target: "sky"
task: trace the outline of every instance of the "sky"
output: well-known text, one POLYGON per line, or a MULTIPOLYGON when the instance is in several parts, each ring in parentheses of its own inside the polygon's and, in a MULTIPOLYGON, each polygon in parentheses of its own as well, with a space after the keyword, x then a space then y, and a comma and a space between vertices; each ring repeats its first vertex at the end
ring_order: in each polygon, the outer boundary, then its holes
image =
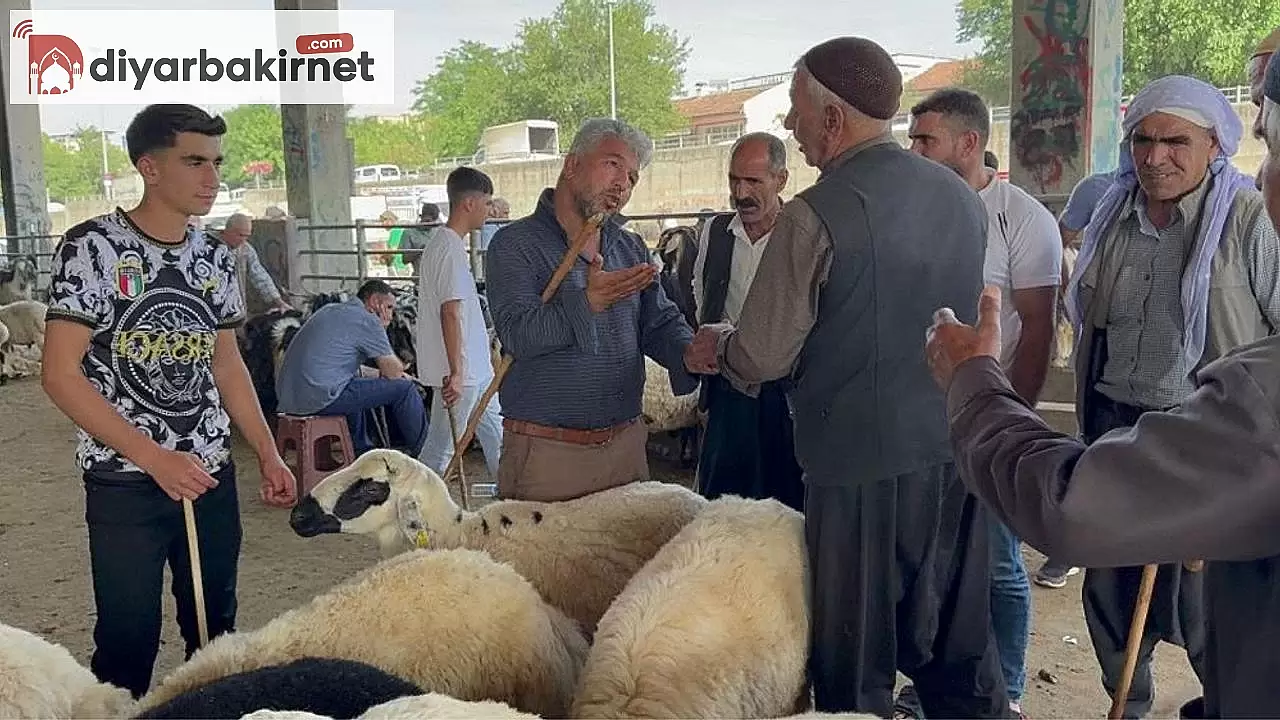
MULTIPOLYGON (((727 3, 717 0, 653 0, 656 21, 668 25, 690 41, 691 53, 686 65, 685 83, 690 89, 695 82, 733 79, 786 71, 806 49, 836 35, 862 35, 876 40, 890 52, 955 57, 970 55, 978 48, 956 43, 955 0, 739 0, 727 3)), ((411 91, 416 81, 430 74, 445 51, 466 39, 503 47, 513 40, 523 19, 551 15, 559 0, 341 0, 343 9, 390 9, 395 11, 396 101, 395 106, 355 106, 355 114, 396 114, 408 110, 413 101, 411 91)), ((54 133, 91 125, 121 132, 141 106, 92 106, 41 107, 44 131, 54 133)), ((109 0, 111 7, 145 9, 186 7, 192 9, 236 8, 266 10, 273 6, 270 0, 109 0)), ((89 0, 32 0, 35 9, 101 8, 108 3, 89 0)), ((227 109, 210 105, 212 112, 227 109)))

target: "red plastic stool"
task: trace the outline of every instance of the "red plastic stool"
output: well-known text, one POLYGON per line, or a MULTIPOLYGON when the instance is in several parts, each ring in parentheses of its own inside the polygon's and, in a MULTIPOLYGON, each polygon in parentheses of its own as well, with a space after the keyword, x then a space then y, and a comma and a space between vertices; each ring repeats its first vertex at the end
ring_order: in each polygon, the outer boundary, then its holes
POLYGON ((324 477, 351 464, 355 459, 353 444, 345 418, 341 416, 295 416, 279 413, 276 437, 277 449, 297 480, 297 492, 299 500, 312 490, 324 477), (335 445, 339 452, 339 457, 335 459, 334 454, 335 445))

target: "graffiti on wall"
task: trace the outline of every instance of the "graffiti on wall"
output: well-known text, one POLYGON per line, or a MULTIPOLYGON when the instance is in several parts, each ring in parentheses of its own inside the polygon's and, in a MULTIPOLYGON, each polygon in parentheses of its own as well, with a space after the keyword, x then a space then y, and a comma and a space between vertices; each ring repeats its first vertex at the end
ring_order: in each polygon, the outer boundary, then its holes
POLYGON ((1040 194, 1069 193, 1076 177, 1083 175, 1085 156, 1083 139, 1087 137, 1088 103, 1090 76, 1088 31, 1090 0, 1030 0, 1019 21, 1034 40, 1032 59, 1014 76, 1015 94, 1021 97, 1021 104, 1011 118, 1011 144, 1015 162, 1019 164, 1040 194))

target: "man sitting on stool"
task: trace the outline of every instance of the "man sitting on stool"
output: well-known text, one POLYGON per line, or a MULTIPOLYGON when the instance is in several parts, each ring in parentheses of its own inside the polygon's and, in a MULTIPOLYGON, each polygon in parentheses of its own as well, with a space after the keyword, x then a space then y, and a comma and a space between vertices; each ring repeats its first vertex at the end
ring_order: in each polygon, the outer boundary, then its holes
POLYGON ((427 426, 425 407, 412 379, 405 375, 403 363, 393 352, 385 330, 390 322, 395 301, 391 287, 382 280, 369 280, 362 285, 355 299, 322 307, 303 324, 285 352, 277 382, 280 412, 292 415, 342 415, 346 417, 356 454, 362 454, 373 447, 364 429, 364 412, 379 407, 388 407, 406 452, 416 457, 424 442, 427 426), (376 363, 377 369, 361 367, 369 359, 376 363))

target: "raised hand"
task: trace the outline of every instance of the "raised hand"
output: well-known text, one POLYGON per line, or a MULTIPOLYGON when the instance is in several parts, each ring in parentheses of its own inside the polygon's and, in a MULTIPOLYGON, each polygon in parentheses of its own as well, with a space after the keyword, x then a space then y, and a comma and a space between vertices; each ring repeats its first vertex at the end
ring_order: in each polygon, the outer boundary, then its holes
POLYGON ((999 318, 1001 306, 1000 288, 991 284, 984 288, 979 300, 979 314, 977 326, 973 327, 960 323, 951 308, 941 308, 934 313, 934 323, 927 332, 927 356, 929 365, 936 382, 944 391, 949 388, 956 368, 968 360, 980 356, 1000 357, 1001 331, 999 318))
POLYGON ((653 264, 645 263, 613 271, 603 271, 603 257, 597 253, 588 269, 586 290, 588 303, 593 312, 603 312, 615 303, 642 291, 654 282, 657 276, 657 269, 653 264))

